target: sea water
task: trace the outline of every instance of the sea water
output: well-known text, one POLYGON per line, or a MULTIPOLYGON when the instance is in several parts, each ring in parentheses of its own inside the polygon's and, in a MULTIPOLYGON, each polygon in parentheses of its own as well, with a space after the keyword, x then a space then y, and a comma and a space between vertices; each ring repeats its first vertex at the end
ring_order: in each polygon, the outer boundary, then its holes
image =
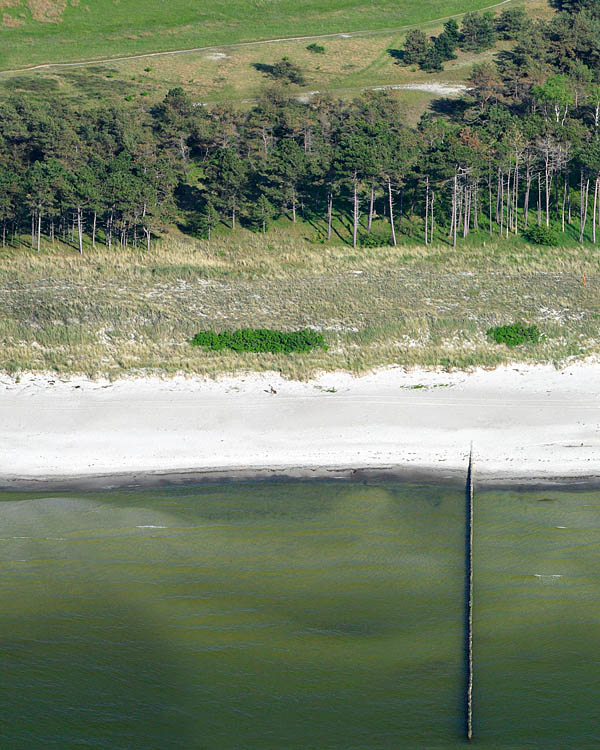
MULTIPOLYGON (((55 748, 258 750, 365 750, 417 748, 456 748, 464 746, 465 488, 431 483, 329 481, 281 483, 235 483, 143 491, 0 494, 0 631, 2 654, 0 748, 55 748)), ((474 731, 476 748, 592 748, 600 744, 600 491, 475 490, 474 731)))

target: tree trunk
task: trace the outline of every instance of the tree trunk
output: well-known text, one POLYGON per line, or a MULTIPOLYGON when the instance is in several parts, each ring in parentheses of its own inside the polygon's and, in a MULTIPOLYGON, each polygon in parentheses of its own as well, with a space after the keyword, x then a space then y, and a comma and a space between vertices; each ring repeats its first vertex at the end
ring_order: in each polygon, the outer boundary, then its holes
POLYGON ((599 179, 597 175, 595 182, 594 189, 593 209, 592 232, 592 240, 593 244, 596 244, 596 219, 598 200, 598 195, 599 179))
POLYGON ((503 172, 500 179, 500 196, 499 200, 500 204, 499 230, 499 233, 502 238, 504 230, 504 187, 503 172))
POLYGON ((564 234, 565 230, 565 212, 567 192, 567 185, 568 181, 567 174, 564 174, 563 185, 563 195, 561 211, 561 230, 564 234))
POLYGON ((375 186, 371 185, 370 194, 369 212, 368 221, 368 232, 371 232, 371 228, 373 216, 374 206, 374 187, 375 186))
POLYGON ((429 221, 429 177, 427 177, 426 182, 426 190, 425 223, 424 227, 425 235, 425 245, 428 245, 429 221))
POLYGON ((457 199, 458 181, 456 172, 454 176, 453 195, 453 223, 452 232, 453 248, 456 248, 457 242, 457 199))
POLYGON ((507 184, 506 207, 506 214, 507 212, 506 221, 506 236, 508 239, 509 233, 510 218, 511 195, 511 189, 510 180, 511 172, 509 167, 507 174, 507 184))
POLYGON ((501 192, 501 187, 502 181, 500 168, 498 168, 497 188, 496 205, 496 223, 499 224, 500 220, 500 206, 502 205, 501 192))
POLYGON ((524 224, 527 229, 528 223, 529 202, 530 198, 531 178, 529 163, 528 163, 526 173, 526 187, 524 199, 524 224))
POLYGON ((538 173, 538 195, 537 206, 538 222, 538 226, 541 226, 542 221, 541 216, 541 175, 542 174, 538 173))
POLYGON ((331 189, 328 193, 328 223, 327 240, 330 241, 332 232, 332 192, 331 189))
POLYGON ((493 228, 492 226, 493 222, 492 203, 492 190, 491 169, 488 172, 488 188, 489 210, 489 234, 491 239, 493 236, 493 228))
POLYGON ((357 247, 358 221, 358 212, 359 204, 358 200, 357 183, 355 178, 353 192, 353 248, 357 247))
POLYGON ((434 235, 434 228, 435 224, 434 219, 434 203, 435 193, 432 189, 431 196, 431 206, 430 229, 430 243, 433 243, 434 235))
POLYGON ((549 211, 550 189, 550 185, 549 172, 547 163, 546 162, 545 171, 545 216, 546 226, 549 227, 549 211))
POLYGON ((514 234, 517 235, 518 233, 518 201, 519 193, 518 195, 519 183, 519 172, 518 161, 515 166, 514 189, 514 212, 513 216, 514 226, 514 234))
POLYGON ((453 183, 452 191, 451 208, 451 221, 449 230, 448 235, 448 239, 451 240, 454 235, 454 229, 456 209, 456 178, 454 178, 453 183))
POLYGON ((39 253, 41 246, 41 232, 42 214, 40 209, 38 212, 37 233, 37 250, 39 253))
POLYGON ((232 230, 235 230, 236 222, 236 211, 234 207, 232 210, 232 230))
POLYGON ((110 251, 112 243, 113 213, 112 208, 109 218, 108 216, 106 231, 107 229, 106 238, 106 243, 110 251))
POLYGON ((393 244, 395 246, 397 246, 397 242, 394 223, 393 202, 392 197, 392 193, 391 182, 389 179, 387 183, 388 189, 389 215, 390 224, 391 228, 393 244))
POLYGON ((95 250, 96 244, 96 235, 97 217, 97 213, 95 210, 93 213, 92 240, 92 245, 95 250))
POLYGON ((80 254, 83 254, 83 244, 82 221, 82 211, 81 206, 77 206, 77 218, 78 236, 79 250, 80 254))
POLYGON ((580 230, 583 222, 583 217, 584 195, 584 180, 583 169, 580 169, 580 230))
POLYGON ((583 242, 587 218, 588 209, 589 191, 589 184, 590 180, 588 178, 584 187, 584 193, 583 212, 579 242, 583 242))

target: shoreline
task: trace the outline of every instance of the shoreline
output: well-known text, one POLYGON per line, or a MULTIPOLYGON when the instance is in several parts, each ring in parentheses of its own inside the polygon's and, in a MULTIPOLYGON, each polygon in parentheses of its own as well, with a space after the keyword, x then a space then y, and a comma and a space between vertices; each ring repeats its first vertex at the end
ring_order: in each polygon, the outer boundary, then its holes
POLYGON ((514 365, 468 373, 385 368, 359 378, 346 373, 327 373, 310 382, 285 381, 275 373, 245 375, 209 380, 196 377, 142 378, 114 382, 35 375, 23 376, 20 382, 0 377, 0 489, 96 489, 200 484, 207 482, 324 479, 414 479, 418 481, 464 481, 471 440, 474 446, 476 482, 488 486, 600 486, 600 363, 593 360, 574 364, 562 370, 540 365, 514 365))
MULTIPOLYGON (((413 484, 432 484, 448 486, 465 486, 468 472, 456 470, 450 472, 434 467, 417 470, 400 465, 395 467, 287 467, 273 468, 267 467, 214 469, 202 471, 194 470, 181 470, 170 472, 139 472, 112 474, 57 476, 49 478, 43 478, 0 476, 0 492, 45 493, 53 492, 139 491, 166 488, 193 488, 218 484, 238 484, 339 481, 364 483, 405 482, 413 484)), ((561 489, 561 491, 600 490, 600 475, 547 476, 475 474, 474 485, 488 489, 539 490, 561 489)))

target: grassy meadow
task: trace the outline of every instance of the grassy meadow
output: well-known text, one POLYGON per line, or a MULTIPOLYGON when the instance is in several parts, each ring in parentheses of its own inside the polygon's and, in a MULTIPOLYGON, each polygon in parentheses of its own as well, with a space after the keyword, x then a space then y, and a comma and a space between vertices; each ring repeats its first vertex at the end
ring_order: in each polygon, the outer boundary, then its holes
POLYGON ((89 2, 78 0, 4 0, 0 5, 0 68, 5 70, 45 63, 109 57, 185 48, 226 45, 248 41, 281 37, 397 28, 402 26, 420 24, 442 17, 483 8, 493 4, 488 0, 423 0, 416 4, 408 0, 380 0, 375 4, 366 0, 276 0, 205 0, 201 3, 184 0, 144 0, 96 0, 89 2))
MULTIPOLYGON (((130 103, 131 108, 146 107, 162 99, 170 88, 181 86, 195 102, 208 105, 228 102, 240 107, 248 107, 270 79, 259 69, 286 56, 301 67, 306 82, 304 86, 289 85, 290 92, 300 98, 309 98, 314 91, 328 92, 343 98, 352 98, 365 88, 396 87, 393 95, 404 103, 406 121, 414 125, 435 99, 457 94, 402 87, 434 83, 452 87, 466 83, 473 64, 488 60, 511 43, 499 41, 494 49, 477 54, 457 50, 457 59, 446 63, 443 71, 432 74, 399 64, 395 52, 403 47, 408 25, 422 25, 432 36, 442 32, 442 21, 429 20, 486 6, 489 2, 424 3, 416 6, 405 1, 396 4, 388 3, 365 7, 358 2, 323 2, 318 24, 313 25, 311 13, 317 14, 318 2, 303 3, 303 18, 297 18, 297 9, 282 0, 228 3, 228 17, 235 6, 245 7, 243 29, 217 40, 213 35, 221 26, 200 22, 201 30, 177 43, 179 33, 190 35, 192 26, 188 23, 159 32, 167 35, 169 44, 163 47, 154 38, 147 19, 162 15, 166 18, 181 5, 188 7, 178 18, 185 19, 190 12, 190 2, 176 2, 165 7, 151 2, 131 10, 129 0, 122 0, 112 7, 118 10, 113 22, 118 25, 128 18, 132 29, 124 35, 110 35, 106 49, 96 54, 94 45, 101 44, 106 17, 94 22, 95 33, 80 24, 80 14, 95 16, 106 3, 100 1, 89 12, 72 3, 55 22, 34 22, 24 10, 23 26, 0 27, 3 44, 0 48, 0 96, 22 94, 71 100, 79 106, 130 103), (241 40, 327 33, 350 30, 350 35, 335 35, 319 42, 326 49, 322 55, 309 51, 307 39, 285 39, 280 42, 239 44, 241 40), (25 62, 86 60, 122 56, 126 58, 69 67, 52 66, 34 71, 14 69, 25 62), (191 50, 179 54, 137 58, 127 57, 151 50, 183 49, 214 44, 212 49, 191 50), (263 10, 266 23, 275 12, 278 7, 281 15, 272 18, 273 27, 249 21, 263 10), (39 59, 34 54, 37 33, 43 41, 44 57, 39 59), (20 36, 27 30, 37 32, 23 40, 20 36), (14 41, 16 58, 9 53, 14 41), (133 31, 137 22, 144 31, 133 31), (395 22, 381 20, 393 15, 395 22)), ((547 16, 553 13, 546 0, 509 0, 500 8, 524 4, 533 16, 547 16)), ((4 13, 21 18, 20 0, 12 0, 4 13)), ((215 3, 208 3, 195 13, 220 15, 215 3)))
MULTIPOLYGON (((290 92, 300 98, 309 97, 313 91, 326 91, 344 98, 353 98, 364 88, 408 86, 441 81, 451 87, 465 82, 474 63, 488 60, 509 42, 499 42, 496 48, 477 55, 458 51, 457 59, 446 63, 444 71, 434 76, 416 68, 399 65, 390 51, 402 48, 405 32, 391 34, 343 38, 335 37, 324 42, 325 54, 315 54, 307 50, 307 41, 295 41, 266 45, 259 47, 247 46, 221 51, 190 52, 183 55, 136 59, 76 68, 15 74, 0 74, 0 91, 11 93, 27 92, 45 96, 56 96, 89 105, 112 102, 120 104, 131 101, 131 106, 144 106, 162 99, 169 88, 180 86, 196 101, 207 105, 228 102, 243 107, 249 105, 265 85, 273 82, 254 65, 271 65, 285 55, 301 67, 306 81, 305 86, 289 85, 290 92)), ((398 89, 393 93, 404 102, 411 122, 415 122, 433 99, 445 95, 429 91, 398 89)), ((438 33, 443 27, 432 27, 432 33, 438 33)))
POLYGON ((354 251, 346 245, 319 246, 277 228, 265 237, 242 230, 210 243, 172 237, 149 252, 87 250, 83 256, 61 247, 45 247, 40 254, 27 250, 6 250, 0 262, 0 369, 8 372, 55 370, 60 373, 84 373, 115 378, 125 374, 186 372, 213 375, 225 372, 277 370, 287 377, 307 378, 321 370, 344 369, 358 373, 387 364, 443 366, 449 369, 516 361, 564 363, 570 359, 600 352, 600 259, 593 247, 533 248, 517 238, 513 242, 478 239, 455 250, 442 242, 428 248, 416 244, 354 251), (294 329, 312 325, 323 333, 330 350, 292 355, 209 353, 189 345, 189 339, 200 329, 218 330, 251 327, 294 329), (538 325, 545 338, 538 344, 511 349, 488 341, 487 328, 516 320, 538 325))

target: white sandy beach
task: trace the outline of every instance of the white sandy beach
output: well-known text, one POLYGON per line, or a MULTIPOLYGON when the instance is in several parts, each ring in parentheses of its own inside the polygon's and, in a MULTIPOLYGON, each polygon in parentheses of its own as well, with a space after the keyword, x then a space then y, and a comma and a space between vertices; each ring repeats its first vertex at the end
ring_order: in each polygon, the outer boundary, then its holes
POLYGON ((587 477, 600 475, 600 362, 584 362, 559 371, 550 366, 514 366, 470 373, 429 372, 391 368, 358 379, 343 373, 328 374, 308 383, 283 381, 276 375, 251 375, 214 381, 197 378, 145 379, 106 382, 25 376, 18 383, 6 377, 0 381, 0 484, 18 480, 145 472, 270 469, 283 473, 290 469, 315 468, 442 469, 442 474, 464 469, 471 440, 479 474, 497 478, 587 477))

